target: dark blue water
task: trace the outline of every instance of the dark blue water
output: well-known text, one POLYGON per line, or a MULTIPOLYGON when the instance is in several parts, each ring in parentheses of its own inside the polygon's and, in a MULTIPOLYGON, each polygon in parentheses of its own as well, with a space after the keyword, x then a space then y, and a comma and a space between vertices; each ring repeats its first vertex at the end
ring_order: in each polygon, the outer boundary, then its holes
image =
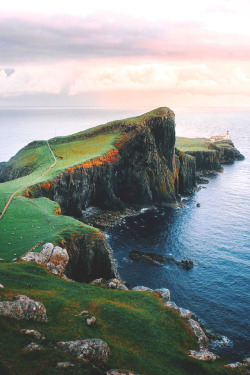
POLYGON ((210 184, 184 201, 184 208, 179 207, 163 209, 147 210, 136 216, 127 218, 125 225, 115 228, 108 232, 110 244, 114 251, 121 277, 133 286, 144 285, 153 289, 164 287, 169 288, 171 292, 171 298, 179 306, 188 308, 198 316, 208 329, 218 334, 224 335, 230 340, 228 346, 219 345, 215 350, 219 355, 237 360, 249 356, 250 347, 249 338, 250 327, 249 320, 250 302, 249 298, 250 232, 250 196, 249 191, 250 181, 249 144, 250 112, 236 114, 218 113, 213 114, 201 113, 196 115, 189 113, 183 113, 177 114, 177 132, 178 130, 178 117, 184 135, 206 136, 225 133, 225 129, 229 128, 231 135, 234 134, 237 147, 245 154, 246 160, 224 167, 224 172, 216 177, 210 178, 210 184), (162 268, 139 262, 134 262, 129 259, 128 255, 131 250, 138 250, 149 251, 164 255, 170 255, 177 259, 192 259, 195 267, 189 271, 184 270, 174 265, 169 264, 162 268), (200 202, 200 207, 195 206, 200 202))
MULTIPOLYGON (((218 353, 232 359, 241 359, 249 355, 249 300, 250 228, 249 224, 250 214, 250 196, 249 192, 250 180, 250 111, 244 111, 175 109, 177 126, 176 131, 179 136, 207 136, 225 134, 226 130, 230 130, 230 136, 242 153, 246 156, 245 160, 226 167, 223 173, 211 179, 210 184, 186 200, 183 208, 174 208, 147 210, 135 217, 128 218, 125 225, 113 229, 109 234, 109 241, 114 251, 120 274, 131 286, 144 285, 153 288, 168 287, 171 292, 171 299, 182 307, 188 308, 199 316, 207 328, 230 339, 230 346, 217 348, 218 353), (171 255, 177 259, 190 259, 194 261, 194 269, 187 271, 170 264, 163 268, 159 268, 147 264, 131 262, 128 258, 128 252, 134 249, 171 255), (195 206, 199 202, 200 208, 195 206)), ((64 135, 73 133, 107 121, 141 114, 151 108, 122 110, 90 108, 25 108, 21 109, 0 109, 0 129, 1 133, 0 150, 0 161, 7 160, 22 147, 35 139, 48 139, 56 135, 64 135)))

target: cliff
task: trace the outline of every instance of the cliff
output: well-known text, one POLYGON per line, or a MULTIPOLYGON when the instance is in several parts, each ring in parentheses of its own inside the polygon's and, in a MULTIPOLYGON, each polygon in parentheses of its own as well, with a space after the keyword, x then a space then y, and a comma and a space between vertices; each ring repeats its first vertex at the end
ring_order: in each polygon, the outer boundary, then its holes
POLYGON ((244 159, 244 157, 235 147, 231 140, 224 140, 212 142, 208 139, 200 138, 187 138, 177 137, 176 142, 176 146, 181 152, 191 156, 195 158, 196 162, 196 169, 198 172, 207 171, 222 171, 223 169, 222 165, 225 164, 232 163, 235 161, 244 159))
MULTIPOLYGON (((84 135, 94 141, 96 135, 103 135, 111 132, 117 135, 113 150, 109 151, 104 156, 92 159, 86 163, 73 166, 63 171, 51 181, 51 188, 47 189, 43 184, 37 185, 30 189, 30 193, 33 197, 46 196, 60 204, 63 214, 81 217, 81 211, 92 205, 105 209, 119 210, 129 206, 143 206, 147 205, 171 203, 176 201, 177 186, 175 182, 177 175, 175 167, 175 130, 174 113, 168 108, 162 108, 141 117, 115 122, 84 135)), ((49 142, 53 147, 59 141, 56 139, 49 142)))

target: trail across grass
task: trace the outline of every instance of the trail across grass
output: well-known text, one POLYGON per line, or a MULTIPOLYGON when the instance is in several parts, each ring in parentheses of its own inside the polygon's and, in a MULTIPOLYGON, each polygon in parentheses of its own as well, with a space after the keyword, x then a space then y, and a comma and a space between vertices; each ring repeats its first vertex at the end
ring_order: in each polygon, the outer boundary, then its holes
POLYGON ((40 176, 33 180, 20 187, 13 193, 12 194, 8 200, 3 210, 0 215, 0 221, 8 208, 11 202, 15 195, 16 195, 26 187, 29 185, 33 184, 43 177, 56 165, 57 161, 57 160, 48 142, 47 142, 49 149, 54 159, 54 161, 47 170, 43 172, 40 176))
POLYGON ((38 183, 50 181, 68 168, 74 166, 103 155, 110 150, 115 148, 114 144, 119 134, 101 134, 90 138, 80 139, 75 139, 65 144, 65 138, 60 144, 60 139, 53 140, 48 143, 43 141, 38 142, 34 142, 18 152, 8 163, 12 168, 19 170, 25 167, 32 171, 28 175, 0 184, 0 209, 3 213, 0 222, 0 257, 7 260, 11 260, 34 248, 38 251, 42 246, 44 242, 60 243, 61 240, 68 238, 73 234, 98 234, 98 230, 72 218, 55 214, 58 209, 58 204, 46 198, 28 199, 22 195, 27 188, 38 183))

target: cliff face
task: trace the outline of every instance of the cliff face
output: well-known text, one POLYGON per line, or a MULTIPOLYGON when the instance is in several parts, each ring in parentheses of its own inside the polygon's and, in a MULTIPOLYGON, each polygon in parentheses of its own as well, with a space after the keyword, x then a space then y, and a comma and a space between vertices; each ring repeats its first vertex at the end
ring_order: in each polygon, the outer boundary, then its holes
POLYGON ((70 240, 66 240, 66 245, 69 256, 69 262, 65 272, 68 277, 80 282, 89 282, 97 278, 101 278, 110 279, 118 276, 112 252, 103 234, 101 232, 98 234, 88 234, 81 236, 72 236, 70 240))
POLYGON ((142 123, 136 123, 128 124, 120 122, 116 124, 122 134, 116 144, 116 157, 112 157, 110 162, 105 162, 105 156, 103 163, 94 161, 73 167, 61 173, 51 184, 49 189, 41 183, 31 190, 33 197, 46 196, 60 204, 63 214, 81 217, 81 212, 89 206, 94 205, 104 209, 118 210, 128 206, 142 206, 175 202, 177 193, 189 190, 195 183, 195 165, 192 158, 185 156, 178 158, 179 169, 176 168, 175 151, 175 125, 173 112, 168 110, 164 115, 146 118, 142 123))
MULTIPOLYGON (((244 156, 237 150, 231 140, 225 140, 221 141, 213 142, 205 141, 200 141, 204 149, 205 150, 195 150, 195 147, 192 151, 192 148, 185 150, 185 154, 194 157, 196 161, 196 169, 199 173, 199 171, 223 171, 222 164, 232 163, 237 160, 243 160, 244 156)), ((194 140, 189 139, 190 144, 194 140)), ((194 139, 195 142, 198 139, 194 139)))
POLYGON ((227 141, 222 141, 218 143, 210 143, 208 148, 216 150, 219 155, 219 161, 221 164, 225 164, 232 163, 237 160, 243 160, 244 156, 236 149, 232 141, 230 140, 225 140, 227 141))
POLYGON ((196 158, 193 156, 184 153, 176 149, 176 166, 178 170, 177 179, 178 192, 181 194, 190 194, 193 190, 196 183, 195 173, 196 171, 196 158))
POLYGON ((190 151, 186 152, 188 155, 193 156, 196 160, 196 167, 197 171, 206 170, 221 171, 222 169, 220 162, 220 155, 219 151, 215 150, 214 151, 210 150, 206 151, 190 151))

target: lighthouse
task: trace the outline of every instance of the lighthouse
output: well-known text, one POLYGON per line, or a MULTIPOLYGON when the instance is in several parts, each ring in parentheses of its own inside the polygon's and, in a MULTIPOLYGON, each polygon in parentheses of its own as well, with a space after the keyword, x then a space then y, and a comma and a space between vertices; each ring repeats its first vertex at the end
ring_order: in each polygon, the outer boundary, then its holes
POLYGON ((226 139, 229 139, 229 131, 227 129, 226 135, 226 139))

